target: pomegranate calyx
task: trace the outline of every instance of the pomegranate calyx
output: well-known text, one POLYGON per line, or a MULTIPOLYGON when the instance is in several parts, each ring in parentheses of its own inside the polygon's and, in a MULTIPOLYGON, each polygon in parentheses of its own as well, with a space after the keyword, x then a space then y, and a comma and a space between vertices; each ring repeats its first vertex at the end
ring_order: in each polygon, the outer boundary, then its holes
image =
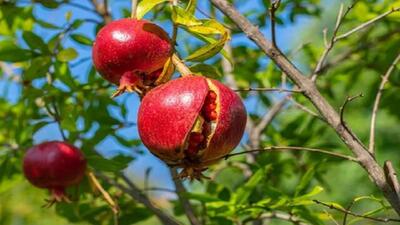
POLYGON ((71 199, 70 199, 66 193, 64 188, 60 187, 56 187, 58 188, 50 188, 51 195, 50 199, 45 199, 46 204, 41 207, 45 208, 49 208, 56 203, 61 202, 72 203, 71 199))
POLYGON ((112 94, 111 98, 114 98, 122 94, 126 91, 131 92, 136 92, 140 95, 144 92, 140 89, 144 87, 140 73, 133 71, 128 71, 130 72, 125 72, 122 76, 119 83, 119 86, 116 92, 112 94))
POLYGON ((195 180, 202 181, 205 179, 210 180, 211 178, 204 175, 203 172, 208 169, 206 168, 202 168, 202 169, 190 167, 186 167, 177 175, 176 179, 188 179, 191 181, 195 180))

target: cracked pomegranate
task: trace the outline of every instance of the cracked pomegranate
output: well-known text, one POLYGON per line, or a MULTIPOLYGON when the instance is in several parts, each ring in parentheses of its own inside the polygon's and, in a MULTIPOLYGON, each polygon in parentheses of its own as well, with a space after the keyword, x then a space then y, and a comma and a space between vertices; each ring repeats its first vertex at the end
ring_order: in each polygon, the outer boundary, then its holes
POLYGON ((48 206, 51 206, 54 202, 65 201, 70 202, 65 192, 66 188, 77 184, 81 181, 85 173, 86 167, 86 161, 83 154, 75 147, 64 142, 54 141, 41 143, 33 147, 28 150, 24 157, 23 166, 24 173, 29 182, 35 186, 41 188, 49 189, 52 195, 48 202, 48 206))
POLYGON ((152 86, 159 76, 167 59, 171 56, 173 48, 167 33, 160 27, 146 20, 126 19, 119 19, 108 24, 99 31, 94 42, 92 52, 94 66, 105 79, 115 84, 119 85, 117 95, 127 90, 141 92, 146 86, 152 86))
POLYGON ((168 164, 184 168, 180 176, 199 179, 203 170, 229 153, 238 145, 243 134, 246 122, 246 113, 245 108, 239 96, 230 89, 218 81, 199 76, 189 76, 170 81, 152 90, 144 97, 140 106, 138 116, 138 126, 139 134, 144 144, 150 151, 168 164))

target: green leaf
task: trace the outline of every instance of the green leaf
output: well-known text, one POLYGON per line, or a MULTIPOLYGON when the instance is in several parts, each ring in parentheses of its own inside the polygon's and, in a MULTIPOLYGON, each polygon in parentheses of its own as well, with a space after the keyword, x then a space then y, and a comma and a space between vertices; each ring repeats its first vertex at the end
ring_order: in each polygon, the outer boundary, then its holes
POLYGON ((61 29, 61 27, 55 25, 47 22, 48 21, 41 20, 36 18, 35 20, 37 23, 38 24, 44 28, 51 29, 61 29))
POLYGON ((70 61, 74 59, 78 56, 78 54, 76 50, 72 48, 66 48, 68 49, 64 49, 57 54, 57 59, 62 62, 66 62, 70 61))
POLYGON ((200 64, 196 64, 190 67, 190 69, 193 73, 208 77, 216 79, 218 79, 222 77, 222 75, 219 70, 215 67, 207 64, 199 63, 200 64))
POLYGON ((257 186, 264 178, 266 176, 267 168, 261 168, 255 172, 245 184, 236 191, 234 198, 234 203, 237 204, 244 204, 247 200, 251 194, 252 192, 257 186))
POLYGON ((29 67, 25 70, 23 75, 25 80, 32 80, 36 78, 43 77, 45 76, 51 64, 51 58, 48 56, 39 56, 41 57, 37 57, 32 60, 29 67))
POLYGON ((92 155, 87 156, 88 164, 97 170, 99 170, 107 172, 118 172, 126 168, 133 159, 132 157, 127 156, 119 155, 111 159, 107 159, 99 155, 92 154, 94 155, 92 155))
POLYGON ((24 31, 22 35, 22 36, 24 40, 30 48, 34 50, 35 49, 39 50, 43 53, 48 53, 49 51, 47 46, 41 37, 30 31, 24 31))
POLYGON ((15 62, 25 61, 33 57, 33 55, 32 51, 20 48, 14 42, 10 40, 2 40, 4 41, 0 41, 0 61, 15 62))
POLYGON ((79 19, 75 20, 71 25, 71 28, 74 29, 76 29, 80 27, 85 21, 81 19, 79 19))
POLYGON ((136 15, 137 19, 140 19, 147 13, 157 5, 166 2, 170 1, 168 0, 143 0, 138 4, 137 9, 136 15))
POLYGON ((69 87, 69 88, 74 89, 77 87, 77 84, 73 78, 70 70, 67 63, 63 63, 57 62, 55 65, 55 70, 56 78, 63 82, 63 83, 69 87))
POLYGON ((182 193, 182 197, 183 196, 188 199, 197 200, 201 202, 216 202, 221 201, 221 199, 214 197, 208 194, 200 193, 184 192, 186 193, 182 193))
POLYGON ((91 46, 92 44, 92 40, 89 38, 81 34, 71 34, 70 37, 76 42, 83 45, 91 46))
POLYGON ((315 164, 314 164, 310 166, 310 167, 306 172, 301 179, 300 183, 297 185, 295 193, 295 197, 299 196, 309 185, 311 181, 314 177, 315 173, 315 164))
POLYGON ((226 34, 224 34, 220 40, 214 43, 209 44, 202 47, 198 49, 193 53, 189 55, 186 59, 186 60, 191 61, 204 61, 212 57, 218 53, 223 49, 225 43, 228 39, 228 35, 226 34))

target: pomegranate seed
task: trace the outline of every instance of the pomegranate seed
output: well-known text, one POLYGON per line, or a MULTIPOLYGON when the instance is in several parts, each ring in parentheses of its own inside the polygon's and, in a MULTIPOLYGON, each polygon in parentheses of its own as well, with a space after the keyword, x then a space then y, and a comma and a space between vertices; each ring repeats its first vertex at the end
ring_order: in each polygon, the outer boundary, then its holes
POLYGON ((203 141, 204 140, 204 136, 200 133, 194 132, 192 133, 191 134, 189 140, 190 143, 199 143, 203 141))
POLYGON ((215 100, 217 97, 216 93, 213 91, 209 91, 207 97, 207 98, 215 100))

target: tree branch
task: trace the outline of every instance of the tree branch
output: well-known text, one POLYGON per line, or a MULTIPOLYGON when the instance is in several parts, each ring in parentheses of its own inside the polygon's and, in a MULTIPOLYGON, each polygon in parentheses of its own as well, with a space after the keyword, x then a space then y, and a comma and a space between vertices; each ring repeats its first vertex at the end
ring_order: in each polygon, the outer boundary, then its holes
POLYGON ((98 0, 92 0, 91 2, 95 9, 102 18, 103 16, 104 21, 106 24, 112 21, 112 18, 108 10, 108 1, 106 0, 104 0, 103 4, 98 2, 98 0))
POLYGON ((175 66, 176 68, 182 76, 186 76, 192 74, 192 73, 188 67, 184 64, 178 56, 179 55, 173 54, 172 57, 172 62, 175 66))
POLYGON ((355 136, 350 130, 345 128, 341 122, 340 117, 335 110, 320 93, 313 82, 305 76, 288 60, 286 56, 269 41, 263 35, 257 27, 250 23, 250 21, 242 15, 226 0, 212 0, 210 1, 235 23, 253 42, 257 44, 264 53, 269 56, 292 81, 302 90, 304 90, 304 95, 309 99, 331 127, 335 130, 337 134, 353 153, 357 158, 362 166, 367 172, 376 185, 383 193, 385 197, 390 203, 397 213, 400 215, 400 199, 390 186, 386 181, 383 170, 375 160, 373 156, 369 154, 367 150, 353 137, 355 136))
POLYGON ((395 12, 396 12, 400 11, 400 7, 396 7, 398 8, 393 8, 390 10, 368 21, 360 25, 345 33, 335 38, 335 42, 348 37, 349 36, 355 33, 360 30, 365 28, 378 21, 395 12))
POLYGON ((317 78, 319 73, 320 73, 321 69, 324 64, 329 53, 332 49, 337 40, 336 41, 336 36, 344 18, 347 15, 357 2, 357 0, 356 0, 349 6, 345 12, 342 11, 344 11, 344 7, 343 2, 340 6, 340 8, 337 17, 335 27, 333 31, 333 35, 328 43, 326 37, 327 33, 327 29, 324 29, 324 35, 325 49, 317 64, 316 68, 315 68, 311 77, 311 81, 316 81, 317 78))
POLYGON ((178 176, 178 172, 177 172, 176 168, 171 168, 170 171, 172 177, 174 182, 176 191, 175 191, 181 203, 187 217, 191 225, 200 225, 202 224, 197 218, 195 214, 191 204, 189 200, 184 196, 182 195, 187 192, 180 179, 173 179, 178 176))
POLYGON ((272 147, 267 147, 263 148, 255 149, 248 150, 236 153, 229 154, 222 157, 220 158, 227 159, 231 157, 249 153, 260 152, 272 152, 291 151, 306 151, 324 154, 343 159, 349 160, 354 162, 358 162, 359 161, 355 158, 351 156, 345 155, 338 153, 326 150, 314 148, 301 147, 287 146, 270 146, 272 147))
POLYGON ((350 211, 349 210, 337 207, 335 205, 322 202, 318 200, 312 200, 317 204, 322 205, 331 209, 333 209, 347 214, 356 217, 367 219, 379 222, 400 222, 400 219, 388 218, 386 218, 372 217, 360 214, 350 211))
POLYGON ((250 92, 254 91, 261 92, 285 92, 298 93, 302 93, 303 91, 295 89, 291 89, 273 88, 255 87, 249 87, 247 88, 233 89, 233 91, 238 92, 250 92))
POLYGON ((269 9, 270 14, 271 30, 271 34, 272 42, 275 47, 277 46, 276 39, 275 24, 276 26, 275 19, 275 13, 277 9, 278 9, 280 4, 280 0, 273 0, 275 1, 271 1, 271 5, 269 9))
POLYGON ((126 176, 122 174, 121 176, 122 178, 129 187, 129 188, 121 184, 114 180, 99 172, 96 172, 96 175, 104 180, 111 185, 117 188, 125 193, 129 195, 135 200, 141 203, 152 212, 156 215, 162 224, 167 225, 181 225, 180 223, 170 216, 165 213, 153 204, 148 197, 144 194, 142 192, 138 187, 129 180, 126 176))
POLYGON ((131 0, 131 17, 132 19, 136 19, 137 16, 137 12, 138 0, 131 0))
POLYGON ((253 148, 259 148, 260 146, 260 138, 261 134, 265 129, 273 120, 285 105, 288 99, 286 98, 285 98, 274 104, 262 118, 260 122, 255 126, 253 128, 250 132, 249 136, 250 146, 253 148))
POLYGON ((277 219, 290 222, 293 224, 298 225, 308 225, 308 223, 302 222, 302 220, 296 216, 289 214, 281 212, 268 212, 261 214, 259 217, 255 218, 249 218, 244 220, 242 224, 246 224, 252 221, 257 220, 277 219))
POLYGON ((392 63, 384 75, 382 76, 382 80, 379 87, 374 103, 372 113, 370 129, 369 143, 369 147, 368 149, 371 154, 374 154, 375 146, 375 130, 377 113, 379 108, 380 101, 382 96, 385 85, 389 80, 389 78, 395 68, 396 64, 400 61, 400 54, 399 54, 392 63))

